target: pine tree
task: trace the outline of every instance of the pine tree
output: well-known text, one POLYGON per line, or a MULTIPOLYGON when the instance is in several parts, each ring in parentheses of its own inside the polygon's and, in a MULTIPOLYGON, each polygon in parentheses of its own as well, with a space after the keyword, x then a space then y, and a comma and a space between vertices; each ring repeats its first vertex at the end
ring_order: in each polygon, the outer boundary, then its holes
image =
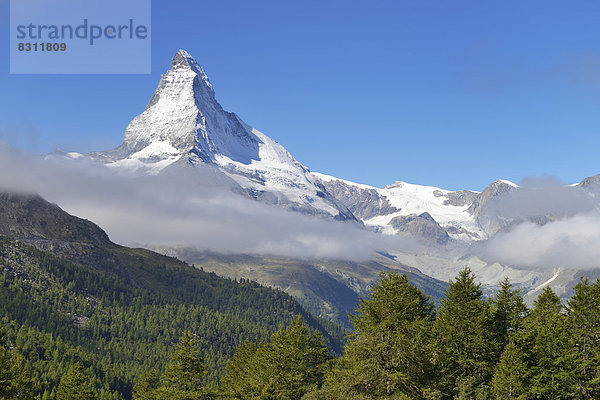
POLYGON ((152 393, 157 400, 177 399, 182 400, 188 400, 209 399, 213 397, 211 391, 207 388, 203 386, 203 378, 205 371, 202 357, 200 355, 200 349, 196 340, 189 331, 185 331, 181 337, 174 353, 171 358, 161 379, 161 385, 152 393))
POLYGON ((510 342, 506 346, 498 364, 497 363, 491 385, 492 389, 493 400, 507 400, 524 399, 527 392, 526 373, 528 369, 524 352, 514 342, 510 342))
POLYGON ((560 298, 547 286, 534 302, 534 308, 524 322, 524 332, 519 341, 520 347, 528 352, 528 362, 531 372, 529 396, 534 398, 551 399, 572 399, 576 397, 574 385, 575 379, 575 366, 573 354, 570 347, 569 334, 566 323, 566 316, 560 298))
POLYGON ((11 353, 8 349, 4 347, 5 341, 3 333, 0 331, 0 399, 29 399, 33 397, 38 385, 27 376, 27 372, 24 366, 24 359, 20 355, 11 353))
POLYGON ((236 399, 250 399, 258 397, 257 389, 260 385, 256 380, 252 366, 254 361, 257 350, 257 346, 253 343, 249 341, 244 341, 236 350, 233 356, 228 362, 226 366, 225 373, 221 381, 221 388, 223 393, 227 398, 236 399))
POLYGON ((571 342, 571 348, 574 354, 577 375, 575 385, 578 394, 584 399, 595 399, 600 398, 600 279, 590 285, 587 279, 582 279, 574 288, 574 294, 568 303, 568 326, 571 342))
POLYGON ((10 398, 11 395, 12 397, 13 381, 12 356, 8 350, 4 346, 4 337, 1 331, 0 334, 0 399, 5 398, 10 398))
POLYGON ((90 382, 91 378, 85 374, 82 364, 78 362, 71 366, 66 374, 62 376, 58 388, 56 395, 56 399, 85 400, 93 400, 97 398, 96 391, 90 382))
POLYGON ((329 370, 330 359, 320 333, 316 331, 311 335, 308 329, 300 317, 292 321, 287 328, 281 327, 272 335, 270 343, 262 343, 255 349, 249 344, 240 347, 228 365, 226 373, 222 381, 221 391, 226 398, 243 399, 275 399, 286 400, 299 399, 308 392, 319 388, 322 384, 325 374, 329 370))
POLYGON ((439 308, 439 313, 435 321, 435 359, 441 375, 439 383, 444 398, 450 399, 462 393, 479 393, 484 396, 493 372, 493 366, 497 356, 498 346, 495 340, 494 324, 489 303, 484 300, 479 284, 475 284, 474 276, 469 269, 465 268, 459 274, 455 281, 451 281, 439 308))
POLYGON ((361 299, 355 314, 350 317, 355 329, 345 347, 345 353, 334 372, 328 376, 326 384, 320 396, 324 398, 359 398, 363 396, 370 398, 400 398, 423 399, 431 395, 429 388, 432 382, 433 372, 429 356, 429 344, 434 313, 432 303, 420 290, 409 284, 406 276, 392 272, 381 274, 380 279, 370 293, 368 299, 361 299))
POLYGON ((134 386, 133 391, 133 400, 154 400, 155 396, 154 392, 160 385, 159 377, 153 369, 151 371, 144 373, 138 380, 134 386))
POLYGON ((303 383, 306 387, 305 392, 321 387, 326 375, 331 370, 331 358, 324 342, 321 332, 317 329, 310 337, 305 352, 306 366, 307 368, 303 383))
POLYGON ((257 353, 257 359, 259 363, 259 371, 262 375, 262 380, 264 384, 263 395, 269 393, 277 399, 294 399, 302 397, 305 393, 320 388, 323 378, 329 363, 329 358, 327 350, 318 331, 311 335, 301 318, 297 316, 286 329, 282 327, 274 333, 269 343, 260 347, 257 353))
POLYGON ((45 389, 41 398, 41 400, 50 400, 51 398, 51 394, 46 388, 46 391, 45 389))
POLYGON ((459 377, 456 382, 456 389, 455 387, 456 394, 453 400, 488 400, 490 395, 489 394, 489 388, 487 384, 483 384, 479 381, 477 377, 473 375, 459 377))

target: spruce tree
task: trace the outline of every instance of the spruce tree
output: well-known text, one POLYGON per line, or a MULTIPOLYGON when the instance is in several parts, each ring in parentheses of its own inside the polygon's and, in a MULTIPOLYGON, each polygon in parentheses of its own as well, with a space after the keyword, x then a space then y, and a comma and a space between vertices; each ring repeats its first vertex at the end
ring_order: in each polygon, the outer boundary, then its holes
POLYGON ((490 305, 483 297, 480 284, 476 284, 470 269, 466 267, 462 270, 454 281, 450 281, 446 294, 439 307, 439 313, 435 321, 435 360, 441 374, 439 384, 444 398, 450 399, 459 395, 468 396, 464 393, 478 393, 479 397, 484 396, 491 377, 498 349, 490 305))
POLYGON ((493 305, 492 310, 496 334, 496 339, 501 349, 509 342, 510 336, 520 333, 523 327, 523 321, 528 312, 527 306, 525 304, 522 295, 518 289, 514 289, 506 277, 501 284, 500 289, 497 293, 493 301, 493 305))
POLYGON ((409 284, 406 275, 400 275, 396 272, 382 273, 367 299, 361 299, 358 307, 351 319, 354 329, 345 348, 345 354, 334 371, 328 378, 324 388, 316 398, 399 398, 424 399, 432 395, 433 369, 430 361, 429 346, 434 313, 432 303, 420 290, 409 284))
POLYGON ((587 279, 582 279, 574 288, 574 294, 568 303, 568 326, 571 342, 571 346, 576 362, 576 378, 575 387, 578 394, 584 399, 595 399, 600 398, 600 279, 590 285, 587 279))
POLYGON ((496 366, 491 386, 491 390, 494 400, 508 400, 525 399, 527 391, 526 375, 528 368, 524 352, 513 341, 506 345, 499 362, 496 366))

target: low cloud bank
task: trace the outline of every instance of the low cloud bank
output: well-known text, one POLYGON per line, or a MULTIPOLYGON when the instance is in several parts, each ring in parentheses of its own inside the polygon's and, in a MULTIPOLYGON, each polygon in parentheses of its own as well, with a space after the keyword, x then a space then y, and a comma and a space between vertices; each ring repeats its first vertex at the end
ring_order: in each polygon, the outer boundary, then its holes
MULTIPOLYGON (((102 164, 83 159, 73 160, 55 156, 40 157, 6 146, 0 146, 0 190, 35 193, 58 205, 70 213, 95 222, 107 232, 113 241, 123 244, 139 243, 154 246, 187 247, 224 253, 250 253, 312 258, 332 258, 358 261, 368 259, 374 251, 392 250, 416 253, 428 250, 416 241, 398 236, 386 236, 362 229, 351 223, 334 222, 296 213, 248 199, 231 191, 233 184, 210 166, 186 168, 155 176, 135 176, 121 173, 102 164)), ((562 267, 587 269, 600 267, 600 214, 598 210, 600 195, 593 196, 577 187, 567 187, 555 179, 536 179, 522 182, 521 189, 501 198, 493 208, 499 218, 517 221, 513 226, 471 249, 487 261, 529 268, 547 268, 562 267), (534 217, 552 215, 542 226, 534 217)))
POLYGON ((232 193, 229 183, 208 166, 179 170, 175 173, 153 176, 140 176, 124 175, 101 164, 82 159, 74 160, 51 156, 42 158, 5 146, 0 148, 0 189, 21 192, 38 193, 47 200, 55 203, 70 213, 95 222, 107 232, 113 241, 124 244, 139 243, 156 246, 187 246, 201 250, 208 250, 225 253, 252 253, 304 257, 335 258, 353 260, 368 259, 374 251, 390 247, 405 248, 410 245, 410 241, 395 237, 386 237, 357 227, 353 224, 329 221, 303 215, 260 203, 232 193))
POLYGON ((493 205, 493 209, 501 218, 510 219, 523 219, 545 215, 550 215, 557 218, 570 217, 580 214, 591 212, 597 208, 599 202, 578 186, 566 185, 555 177, 540 177, 538 178, 527 178, 520 182, 519 188, 500 198, 493 205))
POLYGON ((582 269, 600 268, 600 220, 598 188, 590 188, 586 191, 577 186, 568 186, 554 178, 532 178, 522 181, 519 189, 499 199, 494 206, 497 217, 518 222, 514 226, 498 233, 479 248, 484 259, 521 267, 544 268, 560 267, 582 269))
POLYGON ((548 268, 561 267, 583 269, 600 268, 600 217, 596 213, 591 214, 583 214, 548 223, 542 226, 529 222, 522 223, 507 233, 499 233, 483 245, 483 254, 486 259, 517 266, 540 268, 548 268))

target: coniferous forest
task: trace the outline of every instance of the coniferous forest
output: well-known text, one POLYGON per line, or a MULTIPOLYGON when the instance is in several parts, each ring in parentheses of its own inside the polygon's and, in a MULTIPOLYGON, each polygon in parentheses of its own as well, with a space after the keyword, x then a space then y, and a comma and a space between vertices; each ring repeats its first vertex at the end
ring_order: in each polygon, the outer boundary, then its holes
POLYGON ((150 274, 124 277, 76 264, 0 235, 0 358, 0 399, 69 399, 74 398, 131 399, 135 382, 148 371, 164 372, 168 370, 169 360, 185 332, 189 332, 201 358, 202 372, 200 379, 203 387, 215 388, 224 372, 227 361, 244 341, 258 342, 267 341, 278 328, 300 316, 312 330, 319 329, 330 353, 340 354, 343 337, 342 328, 330 322, 316 318, 305 312, 294 299, 282 292, 263 287, 253 282, 234 282, 184 265, 176 260, 157 255, 135 258, 141 267, 151 270, 150 274), (93 396, 73 397, 64 393, 70 386, 77 393, 93 393, 93 396), (76 382, 85 382, 85 390, 78 388, 76 382), (161 282, 165 287, 145 288, 161 282), (141 282, 154 275, 154 281, 141 282), (177 288, 171 293, 167 287, 177 288))
POLYGON ((520 293, 506 279, 493 299, 485 299, 470 270, 466 267, 451 283, 438 309, 421 291, 408 283, 406 276, 393 272, 383 273, 367 299, 363 299, 351 318, 354 329, 349 335, 342 357, 336 359, 330 358, 318 332, 311 334, 299 318, 286 328, 280 328, 268 342, 242 344, 228 362, 219 387, 212 393, 189 391, 194 395, 162 396, 172 376, 168 370, 160 381, 152 374, 154 385, 148 383, 148 374, 137 383, 146 391, 136 393, 137 399, 196 398, 258 399, 593 399, 600 398, 600 281, 591 284, 583 279, 575 288, 575 294, 565 306, 550 288, 545 288, 538 297, 532 310, 526 306, 520 293))
MULTIPOLYGON (((506 279, 494 297, 488 300, 467 267, 451 283, 437 309, 428 297, 396 272, 383 273, 367 298, 362 299, 351 319, 354 330, 349 332, 341 356, 337 357, 332 337, 326 340, 320 330, 332 329, 332 325, 317 327, 308 315, 263 320, 291 299, 250 282, 230 283, 246 296, 237 300, 255 302, 256 316, 240 309, 218 310, 211 306, 179 305, 155 299, 149 303, 143 290, 136 292, 104 276, 90 272, 16 242, 2 238, 2 271, 0 276, 2 324, 0 355, 0 399, 401 399, 600 399, 600 281, 581 280, 574 289, 575 295, 564 305, 549 287, 541 291, 531 310, 524 303, 521 295, 506 279), (252 293, 269 290, 269 303, 252 293)), ((225 298, 237 291, 223 285, 225 298)))
POLYGON ((310 315, 290 295, 247 281, 235 282, 195 268, 176 259, 141 249, 133 249, 116 245, 96 225, 69 215, 37 197, 0 196, 4 202, 0 235, 0 399, 108 400, 119 399, 498 399, 600 399, 600 281, 581 280, 565 305, 549 287, 542 289, 531 309, 526 306, 521 293, 505 280, 496 294, 488 299, 467 266, 450 283, 438 305, 396 271, 384 272, 350 317, 353 329, 347 332, 334 323, 310 315))

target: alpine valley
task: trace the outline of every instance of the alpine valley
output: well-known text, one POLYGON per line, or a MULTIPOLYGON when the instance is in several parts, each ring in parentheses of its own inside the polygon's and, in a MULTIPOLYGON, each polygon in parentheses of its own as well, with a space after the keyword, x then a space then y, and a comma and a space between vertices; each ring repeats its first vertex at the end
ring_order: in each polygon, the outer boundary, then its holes
MULTIPOLYGON (((234 197, 245 197, 272 207, 371 232, 383 238, 404 238, 412 244, 408 247, 394 246, 392 241, 386 241, 369 259, 348 261, 343 258, 294 257, 266 252, 227 254, 206 250, 200 242, 197 247, 170 243, 143 245, 164 254, 177 257, 202 269, 229 278, 250 280, 285 291, 297 299, 310 312, 348 325, 347 312, 355 309, 359 296, 365 295, 382 270, 392 269, 407 273, 409 280, 435 299, 442 296, 447 281, 467 264, 488 293, 492 293, 506 276, 524 292, 526 300, 532 301, 544 287, 551 286, 561 297, 568 297, 581 274, 597 275, 597 269, 566 267, 560 264, 541 267, 498 262, 485 251, 485 244, 525 223, 541 226, 571 216, 568 210, 544 208, 542 204, 521 208, 532 190, 501 179, 495 181, 481 191, 452 191, 398 181, 382 188, 347 181, 312 171, 300 163, 279 143, 242 121, 236 114, 225 111, 217 101, 214 90, 204 70, 190 54, 180 49, 173 57, 170 68, 162 77, 155 92, 143 112, 132 120, 127 127, 122 144, 113 150, 90 153, 56 153, 50 156, 76 160, 85 159, 101 163, 118 172, 143 176, 186 176, 202 170, 201 179, 193 184, 224 189, 234 197)), ((600 174, 561 189, 593 211, 599 207, 600 174)), ((199 209, 211 204, 198 204, 199 209)))

